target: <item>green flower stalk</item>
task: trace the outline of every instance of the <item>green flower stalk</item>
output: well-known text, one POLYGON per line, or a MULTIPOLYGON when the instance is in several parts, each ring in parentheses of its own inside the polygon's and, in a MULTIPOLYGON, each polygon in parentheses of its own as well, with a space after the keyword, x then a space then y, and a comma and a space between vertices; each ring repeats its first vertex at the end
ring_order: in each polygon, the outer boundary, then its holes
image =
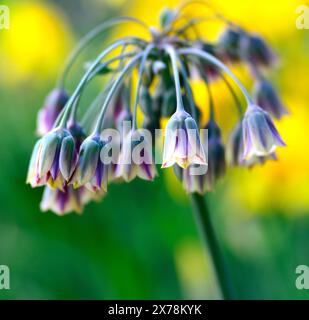
POLYGON ((93 199, 101 199, 108 189, 108 185, 116 179, 128 182, 137 177, 151 181, 158 175, 156 164, 162 164, 162 168, 173 167, 184 188, 191 196, 199 227, 212 255, 218 279, 224 298, 231 299, 236 298, 231 278, 221 252, 209 212, 204 202, 204 194, 215 189, 217 180, 222 179, 229 165, 249 167, 275 157, 275 148, 285 145, 271 117, 279 118, 287 113, 277 94, 264 74, 265 69, 272 67, 275 61, 273 51, 259 35, 250 33, 215 11, 211 17, 187 17, 186 8, 191 4, 208 6, 207 1, 186 1, 175 9, 164 9, 160 17, 160 29, 156 29, 135 18, 122 17, 103 22, 82 38, 64 66, 64 70, 59 76, 56 87, 49 96, 38 118, 38 131, 42 136, 36 144, 30 162, 27 181, 32 187, 46 186, 41 206, 42 210, 51 210, 60 215, 73 211, 81 212, 84 205, 93 199), (93 39, 105 34, 108 28, 123 23, 135 23, 148 31, 149 40, 133 36, 116 39, 87 64, 87 69, 73 92, 67 94, 66 81, 77 58, 93 39), (211 89, 213 82, 223 81, 235 101, 238 120, 226 146, 221 134, 223 130, 216 121, 216 98, 211 89), (89 102, 89 109, 81 115, 80 100, 89 83, 101 77, 106 77, 105 86, 96 98, 89 102), (224 29, 217 41, 211 42, 204 39, 202 33, 197 31, 198 23, 216 19, 222 23, 224 29), (234 63, 246 65, 256 84, 254 99, 248 90, 229 68, 234 63), (205 101, 204 105, 198 106, 193 96, 192 81, 197 77, 202 80, 209 94, 209 101, 205 101), (163 117, 167 120, 164 136, 163 157, 159 157, 154 147, 163 117), (210 114, 206 126, 200 122, 200 111, 210 114), (136 72, 138 80, 133 91, 131 82, 136 72), (239 92, 245 97, 246 107, 240 101, 239 92), (188 38, 187 30, 193 30, 195 36, 188 38), (230 84, 231 79, 239 89, 235 91, 230 84), (139 122, 138 114, 143 116, 139 122))

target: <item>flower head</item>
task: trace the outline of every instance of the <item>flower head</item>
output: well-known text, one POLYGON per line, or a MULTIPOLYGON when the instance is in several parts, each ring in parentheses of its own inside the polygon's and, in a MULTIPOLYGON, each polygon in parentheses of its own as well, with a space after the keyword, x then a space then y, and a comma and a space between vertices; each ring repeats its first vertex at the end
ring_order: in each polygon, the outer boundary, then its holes
POLYGON ((288 114, 288 112, 282 103, 273 86, 270 82, 265 79, 260 79, 255 85, 254 90, 254 94, 256 102, 261 108, 268 112, 274 117, 278 119, 279 119, 284 115, 288 114))
POLYGON ((165 140, 164 142, 163 161, 162 168, 173 166, 176 162, 181 168, 187 168, 191 164, 199 164, 206 165, 207 163, 203 147, 200 140, 197 124, 193 118, 185 111, 176 111, 172 116, 168 122, 166 128, 165 140))
POLYGON ((280 136, 271 119, 267 112, 257 106, 253 105, 249 105, 242 123, 244 149, 243 158, 248 159, 253 156, 267 156, 273 153, 277 146, 285 146, 285 144, 280 136))
POLYGON ((38 113, 37 120, 37 134, 41 136, 45 135, 52 129, 57 118, 60 113, 64 107, 69 98, 69 97, 65 90, 57 88, 51 91, 49 95, 48 95, 42 108, 38 113))
MULTIPOLYGON (((101 51, 88 67, 69 99, 67 93, 62 89, 52 90, 38 116, 38 134, 45 134, 35 145, 29 166, 27 182, 34 186, 47 185, 41 206, 43 210, 52 209, 61 215, 72 210, 80 211, 83 203, 107 192, 107 185, 116 178, 128 182, 137 177, 147 180, 153 180, 157 173, 153 153, 158 131, 165 118, 169 119, 165 131, 162 168, 173 167, 187 192, 201 194, 213 190, 215 183, 226 171, 225 147, 221 138, 221 130, 214 120, 217 116, 216 90, 212 90, 213 83, 217 76, 221 78, 237 104, 237 111, 242 119, 233 132, 228 145, 227 156, 230 164, 250 167, 256 163, 264 163, 268 158, 275 159, 275 148, 284 144, 269 115, 280 118, 286 111, 271 84, 263 78, 263 67, 271 67, 275 60, 275 56, 264 40, 258 35, 249 33, 220 14, 216 15, 227 27, 217 41, 205 40, 197 32, 193 32, 188 42, 188 35, 204 17, 183 18, 188 3, 173 10, 166 9, 161 13, 159 29, 149 27, 150 37, 146 39, 131 37, 119 39, 101 51), (86 129, 94 131, 87 139, 84 130, 74 121, 84 110, 80 106, 81 99, 90 82, 99 75, 104 75, 108 78, 106 85, 81 118, 86 129), (202 107, 208 109, 211 118, 206 127, 209 136, 198 133, 202 117, 202 109, 198 107, 193 87, 196 75, 201 84, 207 89, 208 103, 202 107), (246 88, 225 63, 245 64, 255 81, 255 106, 246 88), (225 74, 234 81, 249 104, 244 118, 238 93, 225 77, 225 74), (133 78, 137 70, 137 82, 133 78)), ((61 86, 65 86, 67 75, 81 50, 89 44, 87 40, 74 51, 58 81, 61 86)), ((92 30, 85 38, 92 39, 92 30)), ((145 26, 143 22, 132 19, 136 22, 145 26)))

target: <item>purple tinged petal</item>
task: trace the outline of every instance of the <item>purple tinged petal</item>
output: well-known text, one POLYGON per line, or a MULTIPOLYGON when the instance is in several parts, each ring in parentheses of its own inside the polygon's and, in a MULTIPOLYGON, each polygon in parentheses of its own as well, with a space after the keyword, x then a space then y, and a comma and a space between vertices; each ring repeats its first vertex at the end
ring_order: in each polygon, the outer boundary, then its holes
POLYGON ((53 164, 57 149, 61 139, 57 131, 54 131, 49 133, 42 138, 42 143, 39 160, 38 165, 38 173, 40 177, 44 176, 51 168, 52 164, 53 164))
POLYGON ((285 145, 280 136, 271 119, 269 115, 259 107, 252 105, 250 105, 247 110, 243 123, 244 150, 244 159, 253 156, 266 156, 274 152, 275 148, 278 146, 283 146, 285 145))
POLYGON ((269 116, 267 116, 266 119, 268 125, 278 146, 286 146, 285 142, 284 142, 276 128, 273 122, 269 116))
POLYGON ((73 183, 79 186, 91 181, 95 173, 99 157, 101 147, 99 143, 91 137, 88 137, 82 144, 80 152, 76 170, 73 179, 72 178, 73 183))
POLYGON ((29 164, 26 182, 27 183, 31 184, 32 187, 38 186, 37 185, 36 177, 38 176, 38 160, 40 152, 41 144, 41 139, 37 141, 33 149, 33 150, 29 164))
POLYGON ((57 118, 60 113, 64 107, 69 98, 66 92, 62 89, 57 88, 50 92, 45 101, 43 108, 39 111, 37 121, 37 134, 42 135, 46 134, 52 129, 57 118))
POLYGON ((75 146, 74 138, 70 135, 69 135, 62 140, 59 158, 59 167, 64 179, 68 181, 70 178, 74 169, 75 159, 76 158, 75 153, 76 153, 75 146))
POLYGON ((53 180, 56 180, 57 177, 59 172, 59 162, 60 150, 61 146, 62 145, 58 144, 55 154, 55 155, 52 166, 51 165, 50 173, 53 180))

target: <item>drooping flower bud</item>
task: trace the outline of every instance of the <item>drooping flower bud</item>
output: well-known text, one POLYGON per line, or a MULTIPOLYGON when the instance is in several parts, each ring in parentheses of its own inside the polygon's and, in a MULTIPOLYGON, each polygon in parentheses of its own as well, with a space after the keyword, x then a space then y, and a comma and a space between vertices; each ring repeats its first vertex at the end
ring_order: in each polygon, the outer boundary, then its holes
POLYGON ((122 178, 124 181, 129 182, 137 176, 145 180, 153 180, 157 174, 156 168, 152 154, 152 145, 150 141, 151 137, 152 136, 148 136, 144 130, 134 130, 127 134, 123 142, 121 151, 115 171, 115 178, 122 178))
POLYGON ((100 153, 105 143, 100 138, 98 135, 92 135, 87 138, 81 145, 77 164, 76 169, 70 182, 73 184, 74 188, 78 188, 82 186, 86 186, 89 190, 93 191, 102 190, 107 191, 108 173, 108 165, 103 163, 100 157, 100 153))
POLYGON ((257 164, 264 164, 268 160, 276 160, 277 158, 275 153, 272 153, 266 156, 251 156, 250 158, 246 159, 243 158, 244 151, 243 136, 242 126, 242 122, 239 122, 234 129, 230 135, 230 138, 227 145, 227 161, 229 165, 234 166, 242 166, 250 168, 257 164))
POLYGON ((61 216, 69 213, 74 211, 75 212, 81 214, 83 210, 83 206, 93 199, 96 200, 102 196, 100 193, 95 194, 82 187, 78 189, 74 189, 73 186, 66 185, 63 190, 53 189, 48 186, 45 187, 42 199, 40 204, 40 208, 42 211, 46 211, 50 210, 57 214, 61 216))
POLYGON ((263 109, 269 113, 274 117, 278 119, 279 119, 284 115, 288 114, 288 112, 282 103, 274 88, 271 83, 265 79, 260 79, 260 80, 256 82, 254 89, 254 94, 256 103, 263 109))
POLYGON ((68 181, 70 178, 72 174, 75 167, 75 146, 75 142, 73 136, 70 135, 63 138, 60 150, 59 159, 59 168, 65 180, 68 181))
POLYGON ((243 32, 239 29, 233 28, 226 28, 220 36, 218 42, 218 52, 224 61, 231 62, 237 62, 242 59, 241 58, 241 44, 243 37, 243 32))
POLYGON ((37 122, 37 131, 36 129, 38 135, 42 136, 52 130, 54 124, 58 116, 64 107, 69 98, 69 97, 65 90, 56 88, 52 91, 47 97, 42 108, 38 113, 37 122))
POLYGON ((263 38, 256 34, 252 34, 246 36, 241 45, 243 53, 243 57, 251 64, 256 67, 269 67, 273 65, 276 61, 276 57, 274 53, 271 49, 266 43, 263 38))
POLYGON ((32 187, 40 186, 48 183, 51 187, 56 188, 63 189, 64 183, 70 179, 70 173, 73 172, 75 163, 72 148, 74 149, 74 141, 71 134, 68 130, 56 128, 41 138, 37 143, 34 148, 30 162, 27 179, 27 183, 30 183, 32 187))
POLYGON ((197 124, 193 118, 185 111, 177 111, 169 120, 166 127, 164 146, 162 168, 173 166, 176 162, 181 168, 187 168, 191 164, 207 164, 203 147, 200 140, 197 124))
POLYGON ((274 152, 277 146, 285 146, 285 143, 284 143, 268 113, 259 107, 255 105, 249 105, 242 123, 243 137, 244 149, 243 158, 248 159, 253 156, 268 156, 274 152))

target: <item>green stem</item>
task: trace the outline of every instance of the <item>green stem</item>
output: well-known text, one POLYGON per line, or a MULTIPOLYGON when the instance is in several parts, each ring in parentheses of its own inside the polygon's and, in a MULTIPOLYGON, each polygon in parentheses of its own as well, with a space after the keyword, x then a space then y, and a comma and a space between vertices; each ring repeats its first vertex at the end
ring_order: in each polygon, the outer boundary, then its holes
POLYGON ((82 78, 77 87, 71 96, 69 100, 66 105, 64 113, 59 125, 59 127, 65 127, 66 122, 70 114, 73 104, 75 100, 79 95, 84 86, 86 85, 89 78, 92 74, 95 69, 101 61, 105 56, 116 48, 124 44, 135 44, 139 40, 138 39, 131 37, 126 37, 120 39, 116 41, 107 48, 102 52, 100 53, 96 59, 89 68, 82 78))
POLYGON ((188 80, 189 78, 183 61, 180 60, 182 76, 183 76, 185 89, 188 96, 189 101, 191 110, 192 116, 197 123, 198 123, 196 108, 194 100, 192 91, 188 80))
POLYGON ((239 99, 232 86, 223 74, 220 73, 220 75, 223 81, 226 85, 231 94, 233 99, 234 99, 237 110, 239 114, 239 117, 242 118, 243 114, 241 103, 239 99))
POLYGON ((175 50, 172 46, 168 45, 166 45, 165 48, 170 57, 171 60, 174 77, 176 94, 177 106, 177 111, 183 111, 184 109, 182 98, 180 81, 179 77, 179 73, 177 63, 178 58, 175 50))
POLYGON ((132 126, 134 130, 137 129, 137 107, 139 96, 140 87, 142 82, 142 77, 147 59, 151 51, 154 47, 154 44, 149 44, 144 50, 140 65, 138 73, 138 79, 135 96, 133 107, 133 124, 132 126))
MULTIPOLYGON (((117 60, 124 61, 122 60, 129 57, 133 57, 138 52, 134 52, 132 51, 130 52, 121 54, 110 59, 100 65, 91 73, 87 79, 87 83, 88 83, 99 73, 102 68, 107 67, 107 66, 115 61, 119 61, 117 60)), ((83 86, 73 104, 73 105, 70 116, 71 119, 74 120, 76 116, 76 112, 78 104, 82 94, 83 90, 86 87, 84 86, 83 86)), ((117 72, 117 70, 112 71, 115 72, 117 72)))
POLYGON ((223 257, 213 225, 211 219, 209 210, 206 204, 203 196, 197 193, 192 193, 191 198, 192 204, 196 217, 197 224, 203 239, 207 244, 211 255, 216 272, 218 281, 222 294, 223 298, 226 300, 232 300, 237 298, 234 286, 223 257))
POLYGON ((90 130, 90 125, 91 123, 96 117, 99 113, 99 106, 101 106, 105 99, 108 91, 109 91, 112 86, 114 79, 112 79, 105 87, 96 97, 92 102, 81 119, 80 122, 81 126, 87 128, 88 130, 86 131, 90 130))
POLYGON ((243 85, 239 79, 234 75, 229 68, 218 59, 214 56, 208 53, 196 48, 186 48, 184 49, 180 49, 177 51, 179 54, 188 55, 193 55, 201 58, 206 60, 210 62, 214 65, 221 69, 229 75, 235 82, 238 86, 240 90, 241 90, 247 101, 248 105, 253 104, 254 104, 253 100, 250 95, 246 88, 243 85))
POLYGON ((182 10, 186 8, 187 6, 191 6, 195 4, 198 4, 210 10, 214 13, 217 18, 226 23, 230 24, 231 22, 221 14, 215 9, 211 2, 207 2, 203 0, 188 0, 190 1, 186 1, 180 4, 176 10, 175 17, 175 19, 174 20, 178 18, 182 10))
MULTIPOLYGON (((180 28, 173 30, 177 35, 181 35, 185 33, 187 30, 188 29, 195 26, 199 23, 201 23, 207 21, 218 20, 222 20, 220 19, 222 18, 217 15, 211 15, 213 16, 208 16, 198 17, 190 19, 187 23, 180 28)), ((193 31, 195 32, 194 29, 193 31)))
POLYGON ((64 87, 66 78, 72 66, 80 54, 87 45, 99 35, 109 28, 117 24, 131 22, 136 23, 147 29, 149 32, 149 28, 141 21, 131 17, 127 17, 125 16, 106 21, 98 25, 83 37, 79 42, 66 61, 65 66, 57 82, 57 87, 64 87))
POLYGON ((98 118, 95 128, 93 132, 95 134, 100 134, 102 127, 105 114, 107 110, 108 105, 110 102, 113 96, 119 85, 122 81, 127 72, 133 67, 134 67, 138 60, 142 58, 143 54, 143 52, 141 52, 131 59, 123 69, 117 78, 114 82, 105 100, 98 118))

